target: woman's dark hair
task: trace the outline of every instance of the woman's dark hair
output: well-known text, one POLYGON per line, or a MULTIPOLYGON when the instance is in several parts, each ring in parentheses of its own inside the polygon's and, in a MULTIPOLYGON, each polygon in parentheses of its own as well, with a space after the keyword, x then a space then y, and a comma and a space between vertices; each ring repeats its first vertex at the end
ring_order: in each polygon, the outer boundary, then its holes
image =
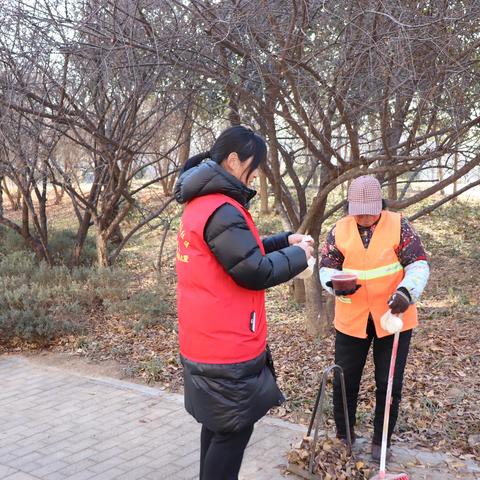
POLYGON ((238 156, 241 162, 245 162, 248 159, 253 156, 253 159, 248 171, 248 176, 257 168, 265 162, 267 153, 266 141, 259 135, 249 128, 242 126, 233 126, 223 131, 209 151, 198 154, 188 159, 183 168, 181 173, 200 164, 205 159, 209 158, 218 164, 227 158, 229 154, 235 152, 238 156))

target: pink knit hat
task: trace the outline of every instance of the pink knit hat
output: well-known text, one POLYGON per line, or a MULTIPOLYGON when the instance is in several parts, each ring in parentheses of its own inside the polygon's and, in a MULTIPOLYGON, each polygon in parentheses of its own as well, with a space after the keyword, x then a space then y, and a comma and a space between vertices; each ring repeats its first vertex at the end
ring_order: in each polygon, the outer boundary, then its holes
POLYGON ((379 215, 382 210, 382 192, 380 183, 374 176, 362 176, 353 180, 348 191, 348 213, 351 215, 379 215))

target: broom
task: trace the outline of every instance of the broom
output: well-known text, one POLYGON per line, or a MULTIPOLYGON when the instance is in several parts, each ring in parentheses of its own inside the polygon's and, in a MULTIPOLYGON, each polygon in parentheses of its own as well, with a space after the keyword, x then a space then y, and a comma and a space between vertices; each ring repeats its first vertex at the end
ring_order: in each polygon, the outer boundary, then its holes
POLYGON ((392 390, 395 366, 399 340, 400 332, 396 332, 394 337, 389 372, 386 396, 385 410, 384 417, 382 439, 380 463, 380 470, 378 474, 374 476, 371 480, 409 480, 408 474, 404 473, 399 473, 395 474, 391 473, 386 473, 386 464, 387 442, 389 423, 392 390))

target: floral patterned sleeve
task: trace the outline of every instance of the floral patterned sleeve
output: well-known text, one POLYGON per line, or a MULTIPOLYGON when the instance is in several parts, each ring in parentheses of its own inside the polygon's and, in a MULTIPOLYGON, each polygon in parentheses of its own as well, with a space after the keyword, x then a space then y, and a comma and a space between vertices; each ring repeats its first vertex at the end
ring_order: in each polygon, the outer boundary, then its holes
POLYGON ((427 261, 427 256, 418 233, 413 228, 405 217, 402 217, 401 222, 400 244, 396 252, 401 265, 404 267, 418 261, 422 260, 427 261))
POLYGON ((321 253, 320 267, 333 268, 331 269, 341 270, 343 265, 344 260, 344 256, 336 246, 335 241, 335 228, 334 226, 327 236, 326 242, 324 244, 321 253))

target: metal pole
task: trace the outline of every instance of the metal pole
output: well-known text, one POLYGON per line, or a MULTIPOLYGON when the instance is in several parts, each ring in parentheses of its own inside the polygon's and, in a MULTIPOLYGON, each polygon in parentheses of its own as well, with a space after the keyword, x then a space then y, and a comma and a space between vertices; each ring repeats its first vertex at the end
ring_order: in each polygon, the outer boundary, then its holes
POLYGON ((315 412, 316 422, 315 420, 314 437, 313 442, 311 446, 311 452, 309 466, 309 473, 313 474, 313 467, 316 450, 317 443, 318 439, 318 432, 319 426, 323 411, 323 404, 325 395, 327 375, 327 373, 325 370, 322 376, 322 382, 320 390, 320 395, 319 402, 320 408, 320 412, 317 416, 317 411, 315 412))
POLYGON ((311 451, 309 463, 309 473, 313 474, 314 461, 318 439, 318 433, 320 422, 322 416, 325 396, 327 378, 329 373, 332 371, 340 375, 340 380, 344 413, 347 433, 347 442, 348 454, 351 455, 352 443, 348 413, 348 409, 344 376, 342 368, 338 365, 335 364, 325 369, 322 374, 321 381, 321 385, 317 395, 315 404, 307 434, 309 437, 313 427, 314 429, 314 437, 311 446, 311 451), (318 411, 320 407, 320 413, 318 411))
MULTIPOLYGON (((321 387, 318 391, 316 398, 315 405, 312 414, 309 426, 307 433, 307 437, 308 435, 309 437, 312 430, 316 414, 318 407, 322 390, 321 387)), ((322 382, 323 380, 323 374, 322 376, 322 382)))
POLYGON ((337 367, 340 378, 343 405, 346 430, 347 440, 348 453, 351 454, 352 444, 350 425, 349 420, 347 400, 345 383, 343 371, 341 367, 337 365, 334 366, 337 367))

